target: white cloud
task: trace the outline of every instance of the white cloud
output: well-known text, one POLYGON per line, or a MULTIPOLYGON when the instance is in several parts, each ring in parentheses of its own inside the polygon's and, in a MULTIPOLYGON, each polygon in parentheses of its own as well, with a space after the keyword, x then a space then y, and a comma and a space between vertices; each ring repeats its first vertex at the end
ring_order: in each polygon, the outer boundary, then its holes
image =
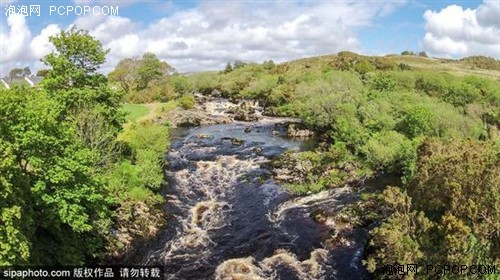
MULTIPOLYGON (((103 72, 110 71, 120 60, 127 57, 138 56, 149 50, 181 71, 191 71, 223 68, 227 62, 236 59, 259 62, 268 59, 272 59, 278 62, 308 56, 335 53, 342 50, 360 50, 361 46, 356 34, 359 29, 369 27, 376 18, 387 15, 406 1, 348 1, 296 1, 229 1, 223 2, 207 1, 192 9, 172 11, 168 17, 164 17, 146 26, 137 23, 128 18, 116 16, 107 16, 79 17, 74 23, 77 27, 90 30, 90 33, 101 41, 105 47, 111 49, 103 72)), ((29 54, 22 52, 14 52, 17 48, 9 40, 8 49, 14 49, 8 60, 24 60, 28 57, 37 59, 48 50, 44 40, 50 32, 54 32, 60 27, 53 25, 46 28, 32 40, 28 29, 22 32, 31 42, 31 46, 37 46, 37 53, 31 49, 29 54)), ((14 32, 11 25, 11 36, 21 36, 14 32)), ((18 26, 26 27, 24 22, 18 26)))
POLYGON ((450 57, 460 57, 474 55, 485 55, 500 58, 500 1, 496 0, 485 0, 477 9, 465 9, 460 6, 455 5, 451 5, 438 12, 427 10, 424 14, 426 33, 422 42, 422 46, 424 50, 434 55, 450 57))
MULTIPOLYGON (((7 25, 9 29, 9 33, 4 33, 4 30, 1 30, 0 35, 0 65, 2 66, 0 69, 4 74, 9 69, 3 69, 4 64, 12 65, 20 58, 25 54, 30 52, 28 46, 31 39, 31 33, 29 29, 26 24, 25 17, 18 15, 10 15, 7 19, 7 25)), ((21 60, 29 60, 31 58, 21 60)))
POLYGON ((12 4, 18 1, 16 0, 0 0, 0 6, 2 6, 12 4))
POLYGON ((49 41, 49 37, 57 34, 61 32, 61 30, 58 26, 54 24, 50 24, 41 31, 39 35, 36 36, 31 40, 30 47, 33 58, 41 58, 55 49, 49 41))

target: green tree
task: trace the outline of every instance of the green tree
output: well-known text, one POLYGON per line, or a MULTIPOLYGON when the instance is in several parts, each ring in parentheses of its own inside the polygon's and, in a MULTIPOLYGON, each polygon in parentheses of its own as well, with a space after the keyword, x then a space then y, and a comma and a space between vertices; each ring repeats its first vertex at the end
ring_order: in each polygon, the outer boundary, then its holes
POLYGON ((402 52, 401 51, 401 55, 408 55, 412 56, 416 54, 412 51, 406 50, 402 52))
POLYGON ((109 88, 106 76, 97 72, 101 64, 105 63, 105 58, 108 51, 103 49, 101 43, 89 35, 87 31, 72 28, 68 31, 63 31, 57 36, 52 36, 49 40, 54 44, 56 51, 46 56, 42 61, 52 68, 41 82, 42 88, 46 90, 50 97, 56 100, 56 105, 60 107, 60 118, 75 124, 78 129, 78 135, 84 143, 96 153, 96 164, 101 164, 106 152, 113 151, 114 139, 121 128, 123 116, 120 110, 121 95, 109 88), (95 131, 101 129, 106 131, 95 131), (98 136, 103 138, 97 140, 98 136), (104 144, 109 145, 104 148, 104 144))
POLYGON ((246 63, 240 60, 235 60, 233 64, 233 69, 237 69, 242 68, 246 65, 246 63))
POLYGON ((108 74, 109 81, 112 82, 118 83, 125 94, 129 94, 133 89, 134 91, 136 87, 137 77, 137 71, 138 65, 137 61, 131 58, 127 58, 120 61, 113 71, 108 74))
POLYGON ((156 80, 172 72, 173 68, 165 62, 163 62, 157 58, 155 54, 151 53, 145 53, 142 57, 137 68, 137 82, 136 80, 137 88, 136 86, 137 92, 141 90, 146 89, 151 81, 156 80))
MULTIPOLYGON (((409 189, 411 194, 418 206, 428 212, 430 216, 436 220, 447 213, 455 216, 473 229, 475 234, 485 240, 491 240, 499 253, 500 249, 500 226, 498 222, 500 218, 500 212, 498 208, 500 201, 500 147, 492 141, 482 142, 475 140, 467 140, 444 142, 434 140, 425 142, 419 149, 418 166, 415 177, 409 189)), ((497 253, 496 258, 500 257, 497 253)))
POLYGON ((423 57, 428 57, 427 53, 424 51, 422 51, 418 53, 418 56, 423 57))
MULTIPOLYGON (((412 200, 407 194, 396 187, 389 187, 383 192, 380 200, 384 211, 388 217, 382 225, 374 229, 370 232, 371 236, 369 246, 371 253, 365 262, 367 269, 381 279, 400 279, 398 275, 389 275, 385 273, 384 266, 390 264, 421 264, 424 257, 424 252, 421 244, 426 243, 433 225, 424 215, 423 212, 418 212, 412 209, 412 200)), ((414 279, 414 275, 410 274, 404 279, 414 279)))
POLYGON ((234 70, 233 69, 233 68, 230 62, 228 62, 223 72, 224 73, 229 73, 234 70))
POLYGON ((93 171, 92 164, 91 151, 76 137, 73 123, 60 121, 60 105, 43 90, 24 88, 15 88, 3 91, 0 95, 0 183, 1 194, 0 199, 1 224, 0 231, 0 264, 78 264, 95 259, 102 251, 103 242, 102 235, 110 222, 105 190, 93 171))

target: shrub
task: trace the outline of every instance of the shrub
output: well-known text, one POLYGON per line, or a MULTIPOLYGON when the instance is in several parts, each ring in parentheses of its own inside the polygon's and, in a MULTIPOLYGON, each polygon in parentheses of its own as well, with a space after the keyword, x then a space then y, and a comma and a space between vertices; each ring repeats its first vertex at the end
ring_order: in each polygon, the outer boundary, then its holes
POLYGON ((435 116, 430 110, 424 107, 416 106, 407 111, 401 123, 402 131, 404 131, 410 138, 414 138, 421 135, 432 135, 434 126, 435 116))
POLYGON ((472 56, 461 59, 461 60, 467 64, 480 68, 500 71, 500 61, 490 57, 480 56, 472 56))
POLYGON ((354 70, 362 75, 367 74, 365 73, 371 72, 375 70, 375 68, 369 61, 365 60, 361 60, 354 65, 354 70))
POLYGON ((173 76, 168 79, 168 82, 172 87, 178 96, 184 95, 192 92, 192 86, 190 81, 187 77, 179 75, 175 75, 177 76, 173 76))
POLYGON ((196 102, 194 96, 191 94, 184 94, 179 100, 179 106, 180 106, 184 109, 188 110, 189 109, 193 109, 195 106, 196 102))

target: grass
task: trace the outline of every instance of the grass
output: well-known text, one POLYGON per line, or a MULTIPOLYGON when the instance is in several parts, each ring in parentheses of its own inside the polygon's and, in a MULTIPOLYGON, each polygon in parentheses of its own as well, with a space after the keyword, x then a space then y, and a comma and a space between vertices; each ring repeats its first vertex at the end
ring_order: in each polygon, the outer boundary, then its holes
MULTIPOLYGON (((459 76, 473 75, 492 78, 493 79, 500 79, 500 71, 488 69, 483 69, 472 66, 464 61, 435 58, 404 55, 387 55, 385 58, 397 64, 402 63, 408 64, 410 66, 415 69, 430 70, 434 71, 447 72, 459 76)), ((333 61, 336 59, 337 55, 326 55, 314 57, 304 58, 283 63, 288 67, 288 72, 292 71, 297 71, 301 72, 306 71, 310 72, 313 71, 320 71, 324 69, 333 61)))
POLYGON ((132 122, 137 120, 147 115, 150 111, 150 110, 147 105, 141 104, 125 104, 123 108, 123 109, 126 113, 126 121, 128 122, 132 122))
POLYGON ((171 101, 164 103, 156 103, 134 104, 125 104, 123 108, 126 114, 126 122, 129 123, 141 121, 146 121, 154 118, 158 116, 166 113, 174 109, 179 106, 178 102, 177 100, 171 101))

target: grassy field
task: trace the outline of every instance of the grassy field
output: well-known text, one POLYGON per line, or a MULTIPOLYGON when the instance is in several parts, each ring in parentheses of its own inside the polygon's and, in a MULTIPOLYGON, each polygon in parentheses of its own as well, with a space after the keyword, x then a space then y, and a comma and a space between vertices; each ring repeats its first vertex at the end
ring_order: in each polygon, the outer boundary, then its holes
POLYGON ((137 120, 142 117, 146 116, 150 111, 150 109, 144 104, 124 104, 123 110, 126 112, 126 121, 128 122, 132 122, 137 120))
POLYGON ((126 119, 127 123, 135 122, 139 121, 143 121, 155 118, 155 117, 174 109, 178 106, 178 101, 170 101, 165 103, 156 103, 134 104, 125 104, 123 108, 126 114, 126 119))

